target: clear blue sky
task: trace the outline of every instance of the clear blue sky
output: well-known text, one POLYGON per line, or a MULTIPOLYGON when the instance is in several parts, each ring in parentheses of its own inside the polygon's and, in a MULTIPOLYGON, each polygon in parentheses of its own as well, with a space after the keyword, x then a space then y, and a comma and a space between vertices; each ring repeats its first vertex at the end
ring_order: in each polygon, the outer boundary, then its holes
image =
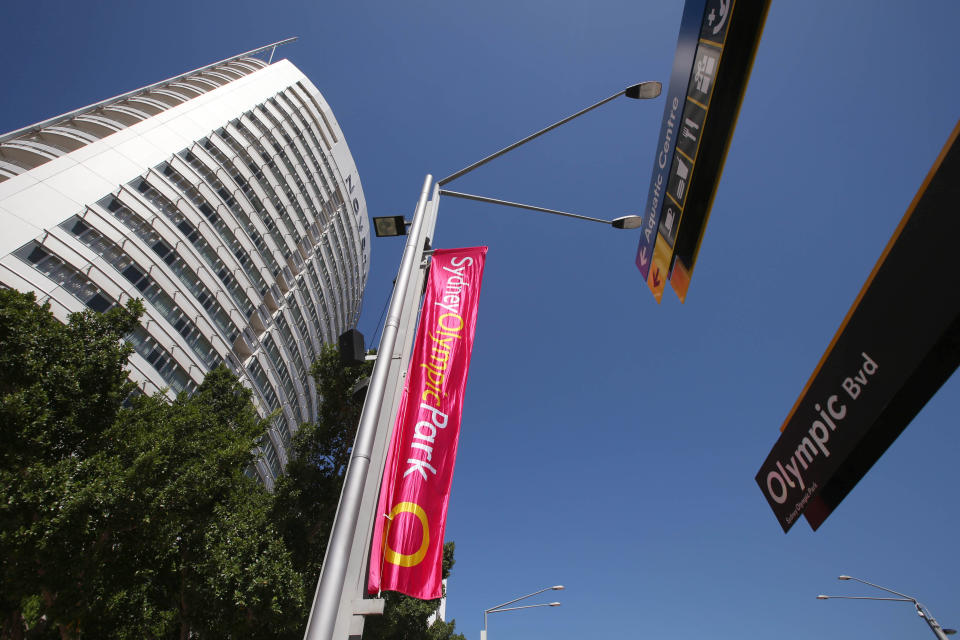
MULTIPOLYGON (((956 464, 960 445, 960 380, 954 375, 816 534, 803 521, 784 536, 753 478, 777 437, 780 426, 956 122, 960 100, 955 39, 960 10, 958 2, 773 1, 686 305, 668 289, 661 305, 655 304, 633 264, 636 233, 454 200, 441 203, 437 246, 490 245, 447 532, 458 545, 447 610, 470 640, 478 640, 483 609, 550 584, 564 583, 563 607, 499 614, 490 618, 490 640, 687 636, 732 639, 885 638, 930 637, 921 620, 903 603, 815 601, 816 594, 880 595, 834 579, 844 572, 915 595, 947 626, 960 626, 956 464)), ((307 74, 330 102, 354 153, 372 215, 411 214, 425 173, 443 176, 632 82, 668 79, 683 4, 680 0, 489 1, 481 2, 18 2, 5 5, 0 131, 8 131, 291 35, 301 38, 282 52, 307 74)), ((462 190, 607 218, 643 209, 663 107, 663 98, 653 102, 616 101, 454 184, 462 190)), ((377 238, 360 329, 372 337, 399 262, 401 241, 377 238)))

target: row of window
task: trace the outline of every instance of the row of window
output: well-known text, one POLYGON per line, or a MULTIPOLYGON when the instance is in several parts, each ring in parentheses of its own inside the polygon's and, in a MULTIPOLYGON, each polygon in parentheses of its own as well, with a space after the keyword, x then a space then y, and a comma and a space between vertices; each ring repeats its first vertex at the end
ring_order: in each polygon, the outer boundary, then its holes
MULTIPOLYGON (((50 252, 36 241, 31 241, 14 252, 17 257, 35 268, 94 311, 104 312, 117 305, 116 301, 107 296, 97 285, 81 272, 50 252)), ((195 391, 195 385, 185 371, 177 364, 168 351, 157 343, 142 327, 138 327, 125 337, 133 346, 136 352, 140 355, 152 366, 176 394, 182 391, 195 391)))

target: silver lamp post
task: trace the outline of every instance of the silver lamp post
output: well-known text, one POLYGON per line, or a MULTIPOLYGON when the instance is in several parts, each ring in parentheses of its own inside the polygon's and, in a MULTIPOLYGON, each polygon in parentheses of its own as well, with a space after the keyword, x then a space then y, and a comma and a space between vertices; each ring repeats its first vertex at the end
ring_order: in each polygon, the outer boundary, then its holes
POLYGON ((549 590, 564 590, 564 585, 555 585, 557 586, 547 587, 534 592, 484 610, 484 623, 480 640, 487 640, 487 620, 488 614, 509 611, 541 607, 550 607, 561 606, 560 602, 539 603, 539 604, 516 606, 513 607, 507 606, 529 598, 549 590))
MULTIPOLYGON (((342 640, 362 632, 362 615, 382 613, 383 601, 362 599, 363 591, 353 590, 364 583, 372 529, 357 531, 358 522, 372 522, 385 458, 385 440, 392 422, 382 411, 389 386, 402 385, 399 370, 409 356, 409 347, 403 346, 399 357, 396 352, 398 332, 412 324, 417 312, 417 296, 412 294, 410 285, 416 267, 420 266, 433 233, 442 186, 566 123, 621 96, 637 99, 651 99, 661 94, 661 82, 643 82, 626 88, 484 158, 437 182, 432 189, 433 177, 427 174, 410 227, 395 217, 391 225, 383 225, 375 218, 375 226, 378 230, 390 226, 408 236, 381 338, 379 353, 371 377, 341 495, 330 536, 305 633, 304 640, 342 640)), ((603 223, 622 229, 638 228, 642 221, 640 216, 625 216, 612 220, 608 220, 455 192, 444 192, 448 195, 603 223)))
POLYGON ((873 600, 884 601, 910 602, 914 605, 917 613, 928 625, 938 640, 948 640, 947 636, 957 633, 955 629, 943 629, 927 608, 912 597, 852 576, 842 575, 837 578, 842 581, 853 580, 900 597, 895 598, 885 597, 847 596, 817 595, 818 600, 836 599, 873 600))

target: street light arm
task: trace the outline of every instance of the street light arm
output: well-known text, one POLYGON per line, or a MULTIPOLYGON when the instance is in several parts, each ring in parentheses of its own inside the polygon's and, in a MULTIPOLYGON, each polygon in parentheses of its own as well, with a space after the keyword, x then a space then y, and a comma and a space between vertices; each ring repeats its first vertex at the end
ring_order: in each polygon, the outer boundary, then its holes
POLYGON ((853 580, 861 583, 899 596, 915 603, 917 602, 915 598, 876 584, 851 576, 844 575, 839 577, 840 580, 853 580))
MULTIPOLYGON (((600 223, 613 226, 617 228, 636 228, 629 225, 616 227, 615 220, 608 220, 567 212, 493 198, 482 196, 440 189, 439 193, 442 195, 488 203, 535 211, 600 223)), ((622 220, 621 217, 616 220, 622 220)))
POLYGON ((495 606, 485 610, 485 613, 493 612, 506 606, 534 596, 549 590, 560 590, 564 587, 558 585, 544 588, 529 594, 522 596, 501 604, 495 606))
POLYGON ((544 603, 503 608, 499 608, 489 609, 484 612, 486 613, 493 613, 525 609, 541 607, 554 606, 560 606, 560 602, 551 602, 549 603, 544 603))
POLYGON ((624 95, 637 99, 646 99, 655 97, 659 95, 661 86, 659 82, 645 82, 637 85, 633 85, 610 96, 520 140, 438 181, 437 185, 442 186, 505 154, 562 125, 604 104, 624 95))
POLYGON ((899 601, 912 603, 916 605, 916 601, 910 598, 897 598, 875 597, 862 597, 844 596, 822 595, 818 595, 816 599, 846 599, 867 600, 890 601, 899 601))
POLYGON ((947 636, 957 632, 953 629, 944 629, 934 617, 930 611, 913 597, 895 591, 855 577, 844 575, 838 577, 839 580, 853 580, 886 592, 899 596, 898 598, 876 597, 834 596, 818 595, 817 599, 848 599, 865 600, 896 601, 911 602, 915 607, 917 612, 924 620, 938 640, 948 640, 947 636))

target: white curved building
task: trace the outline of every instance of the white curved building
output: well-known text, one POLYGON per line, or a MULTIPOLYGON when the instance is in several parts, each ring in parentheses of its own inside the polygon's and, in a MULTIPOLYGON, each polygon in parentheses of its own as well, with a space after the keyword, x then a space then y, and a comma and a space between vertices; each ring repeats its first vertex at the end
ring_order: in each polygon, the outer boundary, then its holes
POLYGON ((314 85, 287 59, 269 64, 254 56, 272 52, 271 45, 5 135, 0 140, 0 286, 36 292, 39 302, 50 301, 53 313, 64 322, 69 313, 89 308, 102 311, 133 298, 143 298, 146 309, 141 328, 128 337, 137 351, 130 358, 131 377, 147 394, 166 387, 172 393, 194 389, 209 369, 223 362, 253 389, 256 405, 265 414, 281 408, 282 414, 262 442, 263 455, 257 471, 269 487, 285 465, 290 437, 301 423, 316 419, 317 395, 308 368, 323 344, 356 324, 369 265, 369 234, 366 206, 356 167, 332 110, 314 85))

